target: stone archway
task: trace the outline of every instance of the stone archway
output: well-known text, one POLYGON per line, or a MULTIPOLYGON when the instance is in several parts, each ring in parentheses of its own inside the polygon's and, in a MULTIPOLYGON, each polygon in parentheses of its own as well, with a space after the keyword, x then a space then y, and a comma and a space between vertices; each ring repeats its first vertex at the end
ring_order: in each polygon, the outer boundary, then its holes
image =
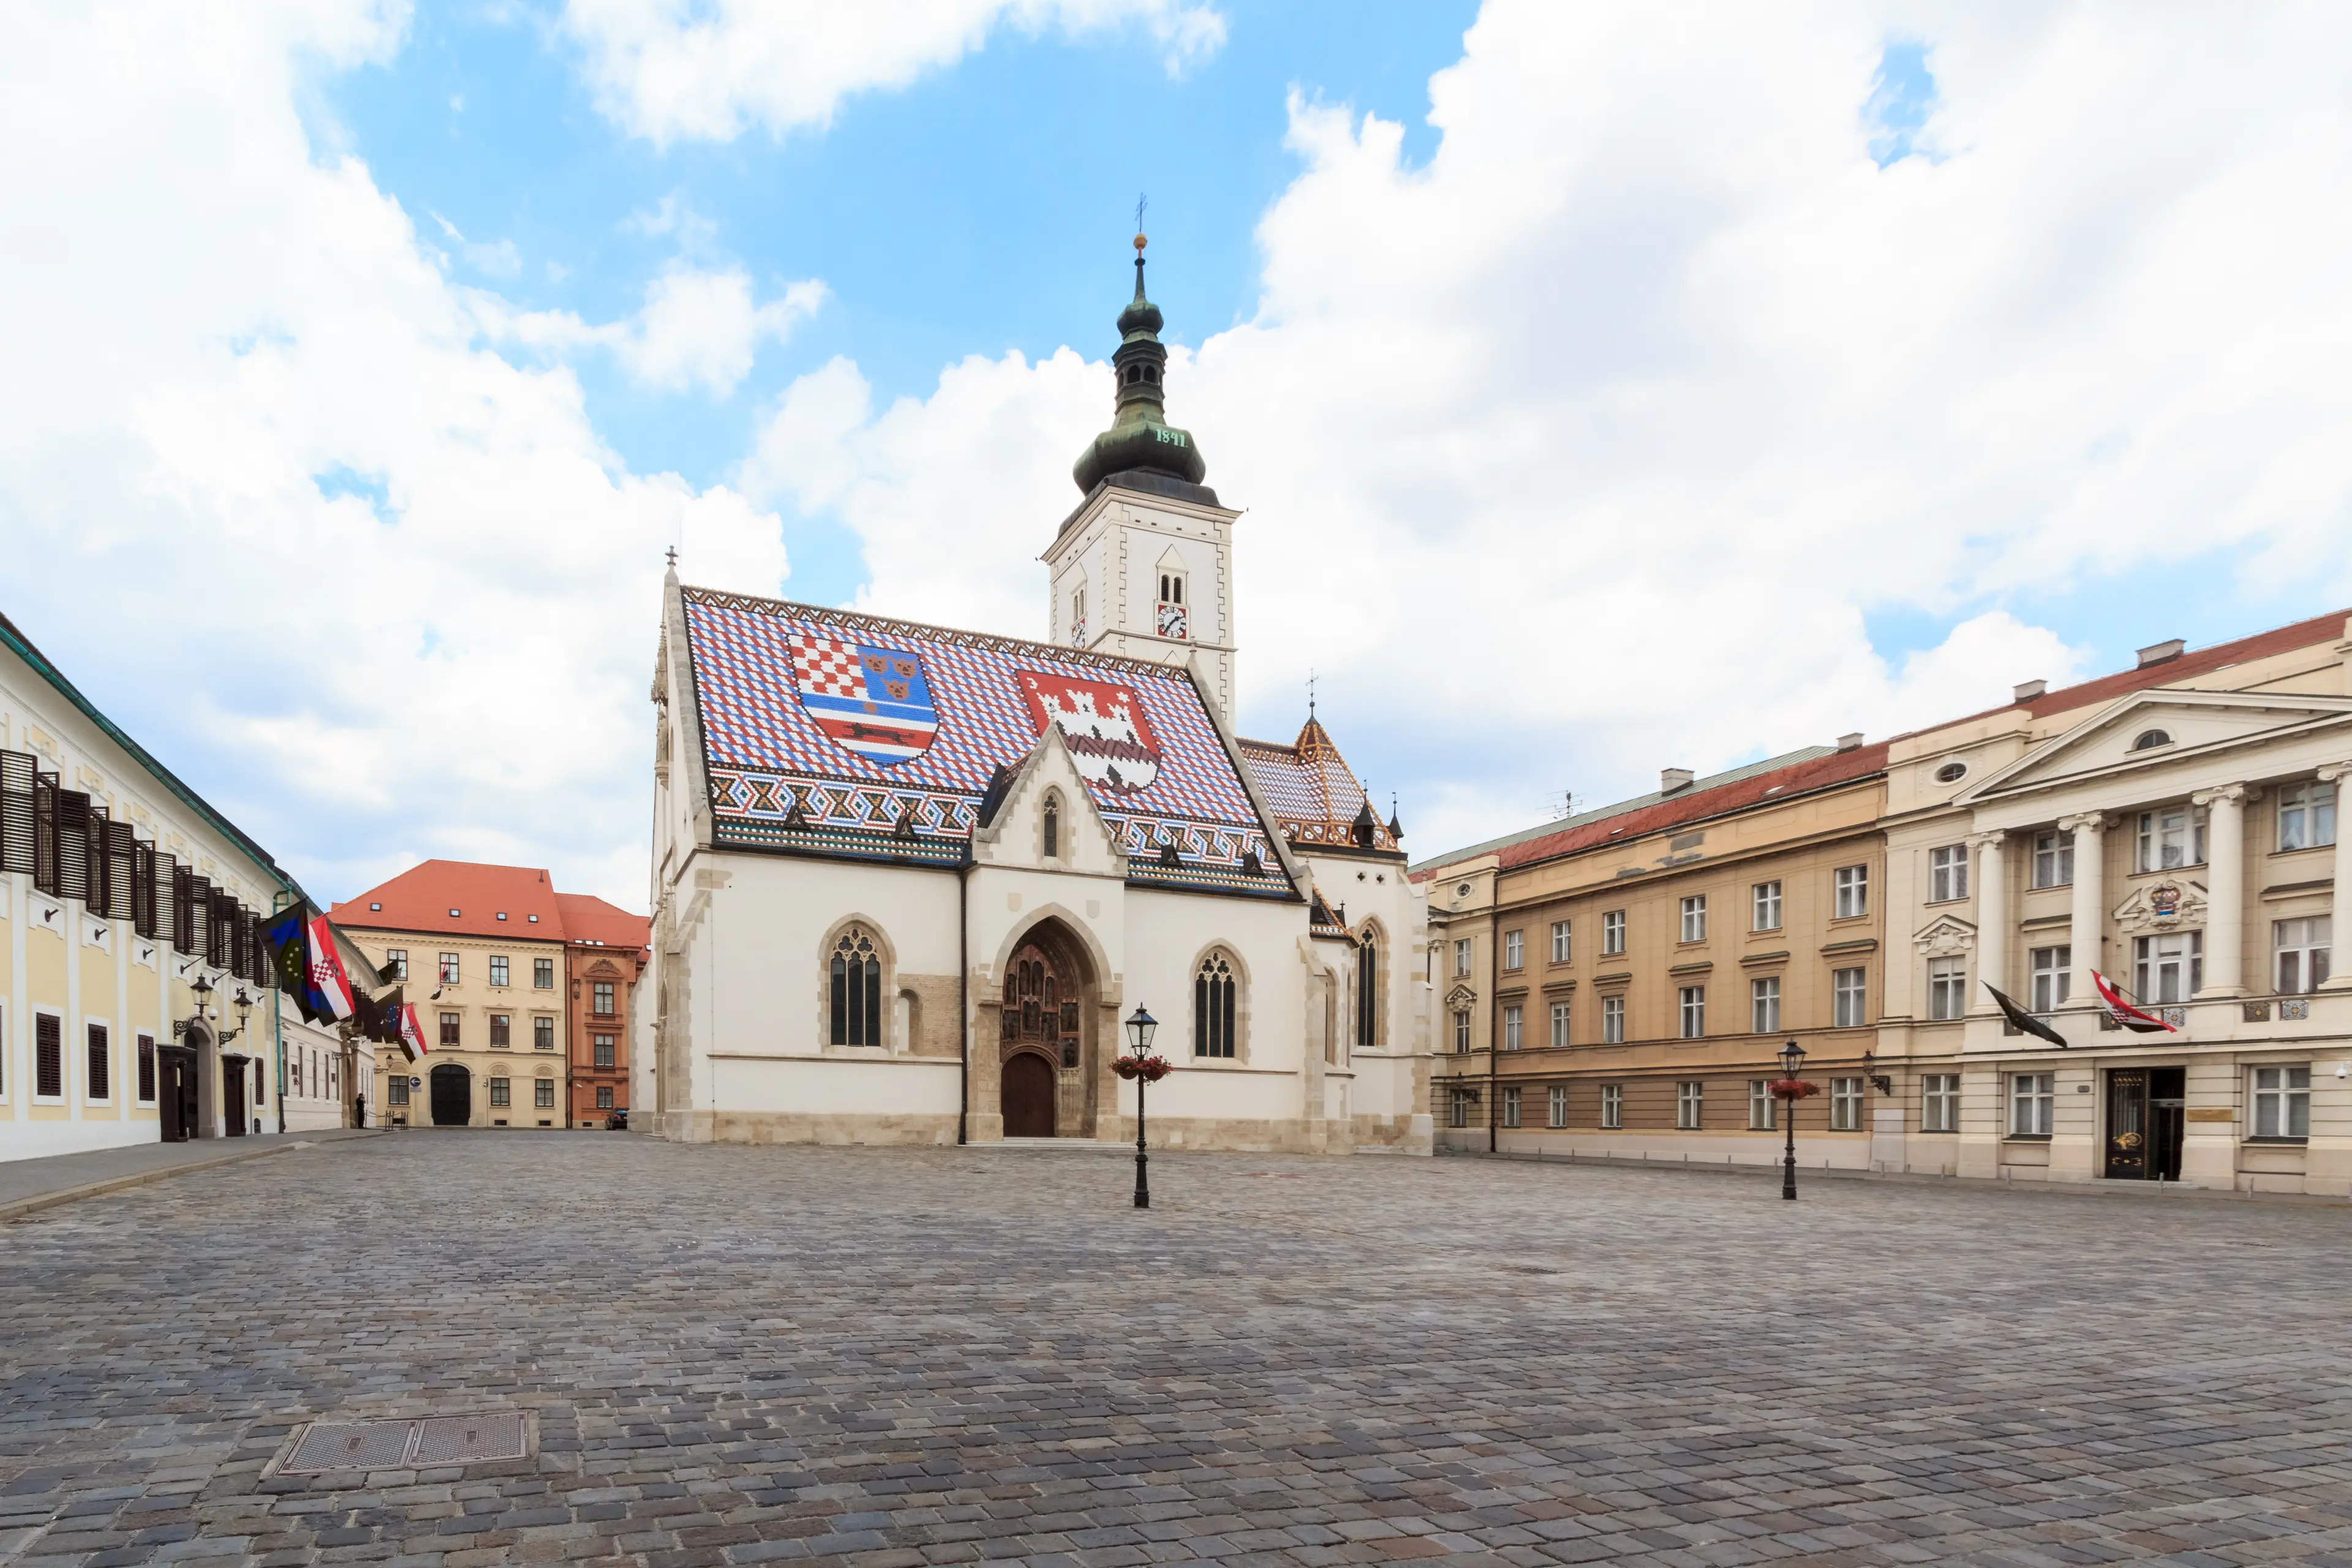
POLYGON ((458 1064, 446 1062, 434 1066, 429 1076, 429 1104, 432 1125, 437 1126, 470 1126, 472 1117, 471 1076, 466 1068, 458 1064))
MULTIPOLYGON (((998 1123, 1002 1136, 1094 1137, 1099 1114, 1115 1103, 1101 1081, 1107 1075, 1099 975, 1086 942, 1056 916, 1042 918, 1013 941, 997 985, 983 1002, 975 1031, 986 1055, 974 1076, 975 1112, 998 1123)), ((979 1135, 989 1136, 985 1119, 979 1135)))

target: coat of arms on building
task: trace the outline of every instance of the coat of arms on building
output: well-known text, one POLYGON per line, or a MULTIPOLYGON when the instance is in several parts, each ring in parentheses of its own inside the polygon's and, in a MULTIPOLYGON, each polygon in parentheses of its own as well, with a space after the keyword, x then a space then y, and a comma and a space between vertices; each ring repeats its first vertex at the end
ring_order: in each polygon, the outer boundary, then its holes
POLYGON ((791 639, 794 685, 803 706, 822 731, 845 749, 883 765, 896 765, 923 755, 936 738, 938 717, 919 655, 910 650, 878 647, 795 632, 791 639))
POLYGON ((2114 910, 2114 920, 2123 932, 2164 931, 2189 926, 2200 926, 2205 922, 2207 910, 2207 889, 2192 879, 2168 879, 2136 889, 2114 910))
POLYGON ((1049 723, 1058 728, 1076 767, 1087 783, 1124 794, 1147 790, 1158 776, 1162 754, 1137 692, 1129 686, 1025 669, 1015 672, 1034 733, 1042 736, 1049 723))

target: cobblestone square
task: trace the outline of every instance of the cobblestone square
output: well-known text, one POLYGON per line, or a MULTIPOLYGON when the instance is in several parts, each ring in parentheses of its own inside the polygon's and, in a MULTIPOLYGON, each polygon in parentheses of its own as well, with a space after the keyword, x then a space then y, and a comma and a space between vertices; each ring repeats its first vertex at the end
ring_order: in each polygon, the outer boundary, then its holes
POLYGON ((1155 1209, 1129 1208, 1129 1164, 1096 1152, 664 1146, 638 1136, 407 1132, 232 1165, 47 1211, 0 1232, 0 1556, 28 1564, 182 1561, 1035 1563, 1761 1563, 2352 1562, 2352 1455, 2343 1352, 2352 1267, 2341 1207, 1816 1180, 1790 1205, 1769 1178, 1479 1162, 1177 1155, 1154 1160, 1155 1209), (307 1477, 270 1472, 300 1424, 525 1411, 537 1451, 521 1461, 307 1477))

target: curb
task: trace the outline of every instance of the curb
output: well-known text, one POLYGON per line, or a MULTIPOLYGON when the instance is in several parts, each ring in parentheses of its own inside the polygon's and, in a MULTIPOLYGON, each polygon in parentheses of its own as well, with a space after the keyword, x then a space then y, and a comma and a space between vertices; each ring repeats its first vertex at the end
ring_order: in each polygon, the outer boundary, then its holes
MULTIPOLYGON (((43 1194, 0 1205, 0 1226, 52 1207, 148 1184, 183 1175, 284 1153, 299 1149, 325 1146, 320 1143, 299 1142, 230 1153, 215 1158, 172 1165, 43 1194)), ((372 1130, 362 1136, 378 1136, 382 1133, 372 1130)), ((329 1142, 341 1142, 356 1140, 339 1138, 329 1142)))

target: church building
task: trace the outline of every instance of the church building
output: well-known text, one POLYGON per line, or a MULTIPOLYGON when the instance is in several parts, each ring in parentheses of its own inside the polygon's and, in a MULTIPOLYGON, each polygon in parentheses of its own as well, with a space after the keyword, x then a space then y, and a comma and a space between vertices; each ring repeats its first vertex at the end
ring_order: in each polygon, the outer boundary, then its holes
POLYGON ((634 1102, 638 1124, 678 1141, 951 1143, 1026 1139, 1133 1140, 1138 1090, 1112 1068, 1139 1011, 1157 1020, 1152 1049, 1176 1068, 1149 1091, 1154 1146, 1304 1152, 1430 1152, 1427 940, 1424 895, 1407 877, 1398 821, 1384 822, 1313 714, 1288 745, 1235 737, 1234 510, 1221 504, 1192 436, 1164 420, 1161 313, 1146 297, 1139 235, 1134 300, 1118 317, 1115 418, 1075 465, 1081 500, 1045 545, 1053 641, 1043 643, 689 586, 668 575, 655 677, 654 963, 639 984, 634 1102))

